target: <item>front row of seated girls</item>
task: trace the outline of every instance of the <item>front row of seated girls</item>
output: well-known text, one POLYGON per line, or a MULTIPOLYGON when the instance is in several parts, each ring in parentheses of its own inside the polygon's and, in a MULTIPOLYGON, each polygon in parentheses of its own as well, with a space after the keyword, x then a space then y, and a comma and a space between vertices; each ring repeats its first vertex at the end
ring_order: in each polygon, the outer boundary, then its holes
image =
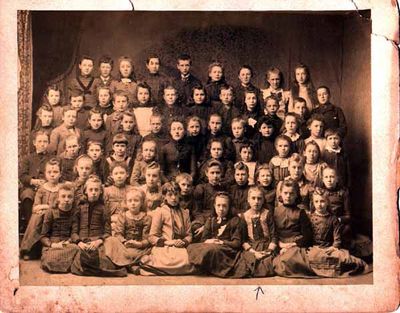
MULTIPOLYGON (((44 214, 42 207, 36 205, 33 215, 37 215, 31 231, 24 240, 32 246, 38 239, 43 244, 41 266, 47 272, 58 273, 71 272, 76 275, 125 276, 130 272, 139 275, 177 275, 202 274, 233 278, 252 277, 264 277, 276 275, 288 277, 308 277, 312 276, 337 277, 368 272, 370 267, 363 261, 349 254, 347 250, 342 249, 342 225, 331 205, 331 195, 329 190, 317 188, 311 194, 311 210, 306 211, 301 205, 301 195, 298 182, 291 178, 285 179, 278 187, 278 196, 273 207, 266 205, 266 194, 262 183, 273 178, 267 166, 257 172, 257 178, 262 185, 250 187, 246 193, 246 208, 241 212, 236 211, 230 194, 222 190, 216 191, 207 199, 209 214, 203 214, 203 225, 198 242, 194 243, 191 216, 196 216, 196 208, 190 207, 189 201, 182 201, 188 193, 189 175, 178 176, 176 181, 167 182, 161 188, 161 204, 154 210, 149 209, 143 187, 128 186, 121 195, 111 193, 111 197, 122 196, 123 200, 119 206, 114 206, 116 218, 112 219, 109 192, 107 201, 103 198, 108 195, 97 175, 89 175, 80 187, 81 193, 75 192, 76 184, 68 182, 59 184, 57 180, 60 175, 59 163, 51 159, 46 165, 47 197, 53 198, 44 214)), ((216 162, 210 166, 207 173, 212 183, 212 173, 219 170, 216 162)), ((123 173, 124 164, 115 164, 112 169, 123 173)), ((331 174, 329 168, 324 174, 328 179, 331 174)), ((20 248, 29 249, 26 244, 20 248)), ((217 178, 221 174, 213 173, 217 178)))

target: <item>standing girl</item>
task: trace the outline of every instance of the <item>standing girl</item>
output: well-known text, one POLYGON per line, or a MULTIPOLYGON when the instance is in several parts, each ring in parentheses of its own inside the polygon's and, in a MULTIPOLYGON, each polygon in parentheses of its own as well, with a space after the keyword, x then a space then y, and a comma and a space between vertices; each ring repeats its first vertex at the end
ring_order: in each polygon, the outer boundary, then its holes
POLYGON ((304 176, 307 182, 311 184, 313 187, 322 186, 323 169, 327 167, 326 163, 320 160, 321 153, 318 145, 315 141, 311 141, 306 144, 304 151, 305 162, 304 169, 304 176))
POLYGON ((306 100, 307 106, 308 111, 310 112, 316 107, 315 90, 314 86, 312 82, 310 73, 309 69, 306 65, 302 64, 298 64, 295 68, 294 72, 295 78, 291 86, 290 91, 290 97, 288 111, 291 112, 293 111, 294 98, 300 97, 306 100))
POLYGON ((137 100, 137 85, 134 70, 133 62, 131 58, 127 56, 121 56, 118 60, 119 74, 119 78, 116 80, 111 82, 110 87, 111 92, 114 94, 116 90, 125 92, 128 96, 128 102, 131 107, 137 100))

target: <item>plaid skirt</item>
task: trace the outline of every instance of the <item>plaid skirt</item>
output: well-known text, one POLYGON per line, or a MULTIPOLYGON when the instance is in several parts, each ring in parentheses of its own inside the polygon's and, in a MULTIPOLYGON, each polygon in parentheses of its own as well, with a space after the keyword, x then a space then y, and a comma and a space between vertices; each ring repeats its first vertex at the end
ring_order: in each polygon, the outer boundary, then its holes
POLYGON ((66 273, 70 271, 71 266, 76 254, 79 250, 78 246, 74 244, 68 244, 67 246, 60 248, 55 248, 45 247, 42 249, 41 264, 41 268, 47 272, 56 273, 66 273))

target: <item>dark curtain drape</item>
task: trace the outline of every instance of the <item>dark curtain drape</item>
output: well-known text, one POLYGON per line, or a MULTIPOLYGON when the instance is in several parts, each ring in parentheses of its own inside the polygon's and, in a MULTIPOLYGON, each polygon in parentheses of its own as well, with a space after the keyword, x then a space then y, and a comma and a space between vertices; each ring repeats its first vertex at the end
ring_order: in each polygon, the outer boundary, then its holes
MULTIPOLYGON (((45 91, 48 85, 53 84, 58 84, 61 89, 65 91, 65 85, 66 79, 74 69, 77 59, 81 40, 82 26, 82 12, 65 12, 61 11, 55 12, 37 11, 32 14, 33 31, 32 29, 34 63, 33 64, 33 80, 35 83, 32 102, 33 121, 32 125, 34 125, 36 118, 35 113, 40 106, 45 91)), ((66 98, 61 100, 65 102, 66 98)))

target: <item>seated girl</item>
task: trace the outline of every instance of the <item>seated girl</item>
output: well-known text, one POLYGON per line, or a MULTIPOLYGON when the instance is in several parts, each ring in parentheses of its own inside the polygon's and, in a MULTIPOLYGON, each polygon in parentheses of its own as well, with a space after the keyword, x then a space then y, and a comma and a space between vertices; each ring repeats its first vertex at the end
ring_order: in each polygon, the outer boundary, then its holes
POLYGON ((189 259, 190 263, 194 265, 197 269, 204 273, 222 277, 226 277, 231 276, 242 244, 243 228, 242 222, 238 216, 234 216, 231 207, 230 199, 228 193, 224 192, 217 192, 215 195, 214 206, 214 210, 211 217, 207 219, 202 236, 202 242, 189 245, 188 249, 189 259))
POLYGON ((48 272, 61 273, 66 273, 70 271, 70 268, 74 258, 79 249, 77 245, 71 243, 71 236, 73 213, 74 188, 73 184, 67 182, 59 186, 58 195, 55 207, 48 210, 45 215, 41 235, 41 242, 43 246, 41 261, 41 268, 48 272))
POLYGON ((189 262, 188 254, 186 247, 192 242, 191 225, 189 215, 189 211, 180 207, 179 200, 180 189, 178 184, 174 182, 168 182, 162 186, 163 204, 153 212, 152 219, 152 223, 148 239, 153 247, 150 255, 143 256, 140 263, 140 275, 185 275, 194 273, 194 267, 189 262))
POLYGON ((274 218, 277 234, 280 253, 273 261, 275 273, 280 276, 289 277, 301 277, 313 275, 308 265, 306 252, 306 248, 312 244, 312 229, 306 212, 298 206, 300 195, 298 183, 290 179, 286 179, 281 184, 279 190, 278 204, 274 211, 274 218))
MULTIPOLYGON (((126 203, 127 211, 120 212, 116 224, 114 237, 108 237, 105 243, 105 248, 106 254, 111 260, 115 264, 119 266, 125 266, 137 264, 141 257, 150 251, 150 244, 147 238, 150 230, 151 222, 151 217, 146 214, 145 199, 145 193, 138 187, 131 187, 126 194, 126 203)), ((134 267, 129 267, 129 269, 134 270, 134 267)))
POLYGON ((111 224, 110 215, 104 204, 102 197, 103 189, 101 180, 96 175, 91 175, 87 180, 84 186, 84 193, 86 197, 82 198, 75 212, 72 225, 72 233, 71 238, 72 242, 78 245, 79 250, 75 257, 71 267, 71 273, 83 276, 117 276, 121 277, 127 275, 126 269, 115 266, 105 254, 104 244, 105 239, 111 236, 111 224))
POLYGON ((273 276, 274 274, 272 259, 277 246, 277 238, 276 236, 273 215, 264 205, 265 202, 262 187, 251 187, 248 192, 247 202, 249 207, 247 211, 239 215, 246 226, 244 229, 244 242, 242 246, 244 250, 241 254, 240 258, 235 267, 235 277, 260 277, 273 276))
POLYGON ((342 225, 336 216, 329 212, 329 195, 327 191, 323 189, 318 188, 313 192, 312 201, 315 211, 310 215, 310 219, 313 232, 313 246, 307 254, 309 263, 312 270, 316 275, 324 277, 333 277, 353 275, 361 273, 369 272, 370 269, 364 261, 351 255, 348 250, 342 249, 342 239, 341 233, 342 225))

